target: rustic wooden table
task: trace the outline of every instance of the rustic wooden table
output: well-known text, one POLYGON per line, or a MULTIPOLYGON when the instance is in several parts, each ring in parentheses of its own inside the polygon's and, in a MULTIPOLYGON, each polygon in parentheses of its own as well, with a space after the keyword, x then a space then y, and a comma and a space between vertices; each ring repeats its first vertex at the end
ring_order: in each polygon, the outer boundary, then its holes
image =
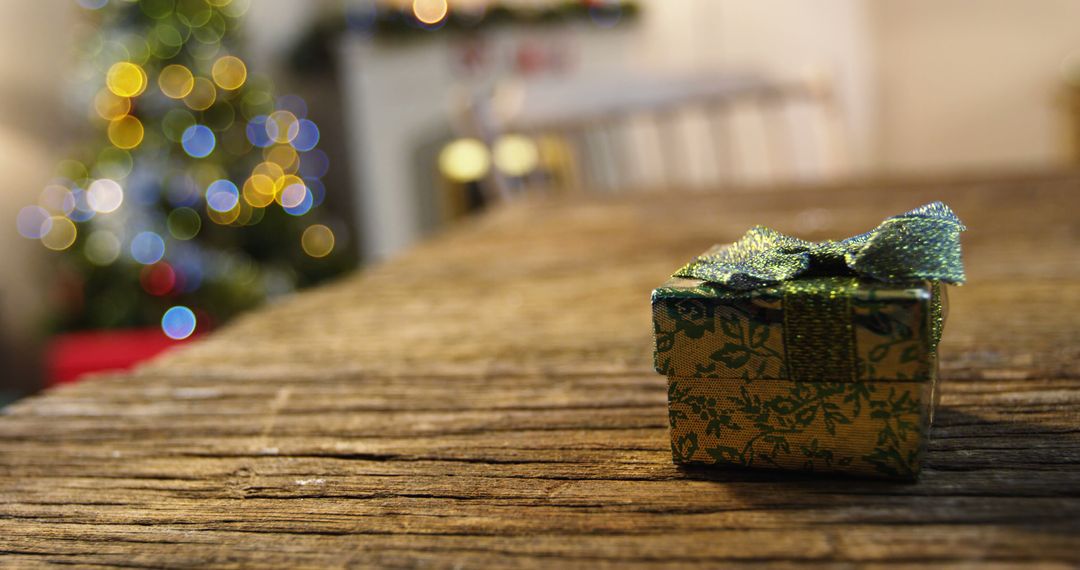
POLYGON ((157 360, 137 372, 89 380, 14 404, 0 418, 0 565, 59 564, 141 566, 339 567, 344 566, 714 566, 738 563, 1005 564, 1035 562, 1066 567, 1080 564, 1080 228, 1080 175, 1060 175, 884 184, 747 194, 660 196, 543 202, 506 208, 421 246, 399 259, 251 314, 190 347, 157 360), (954 290, 942 351, 943 395, 924 474, 917 485, 732 470, 681 469, 672 464, 666 432, 665 380, 651 370, 649 291, 685 260, 715 241, 730 241, 757 222, 810 238, 843 237, 872 227, 884 217, 935 199, 948 201, 971 228, 964 238, 970 284, 954 290))

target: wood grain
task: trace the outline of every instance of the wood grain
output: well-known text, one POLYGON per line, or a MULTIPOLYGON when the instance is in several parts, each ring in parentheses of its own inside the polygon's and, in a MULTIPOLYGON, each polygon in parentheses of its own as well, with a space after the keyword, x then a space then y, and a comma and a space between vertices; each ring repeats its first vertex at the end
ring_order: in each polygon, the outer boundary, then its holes
POLYGON ((739 565, 1008 566, 1074 567, 1080 563, 1080 265, 1079 174, 865 184, 753 193, 665 195, 522 203, 491 213, 381 266, 255 312, 182 351, 173 352, 130 374, 103 376, 19 402, 0 414, 0 565, 13 567, 59 565, 145 567, 707 567, 739 565), (882 218, 934 199, 946 199, 971 228, 964 238, 970 284, 954 289, 942 351, 943 395, 923 477, 916 485, 736 470, 676 468, 666 441, 665 380, 651 370, 649 291, 689 257, 758 223, 814 239, 842 237, 874 226, 882 218))

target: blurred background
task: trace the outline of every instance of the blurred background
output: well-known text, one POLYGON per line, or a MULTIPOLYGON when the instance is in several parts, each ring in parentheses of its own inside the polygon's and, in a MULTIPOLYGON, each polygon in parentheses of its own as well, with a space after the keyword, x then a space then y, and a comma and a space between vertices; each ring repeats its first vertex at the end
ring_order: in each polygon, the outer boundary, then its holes
POLYGON ((758 0, 581 0, 46 0, 0 3, 0 257, 0 405, 49 385, 77 381, 86 373, 124 368, 210 331, 251 308, 398 253, 423 238, 499 204, 538 195, 666 191, 766 191, 775 187, 883 177, 966 176, 985 171, 1020 172, 1071 168, 1080 158, 1080 3, 1070 0, 758 0))

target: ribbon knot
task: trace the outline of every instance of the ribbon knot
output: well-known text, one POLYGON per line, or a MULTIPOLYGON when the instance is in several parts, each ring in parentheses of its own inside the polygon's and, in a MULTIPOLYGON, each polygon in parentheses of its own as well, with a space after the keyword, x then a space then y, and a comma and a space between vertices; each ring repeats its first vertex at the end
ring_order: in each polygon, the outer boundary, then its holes
POLYGON ((810 242, 789 236, 763 226, 754 227, 734 244, 715 247, 676 272, 674 276, 694 278, 709 282, 726 289, 747 290, 804 277, 825 276, 855 276, 889 282, 904 282, 927 280, 958 284, 965 280, 961 255, 959 235, 965 228, 950 208, 941 202, 934 202, 905 213, 886 219, 874 230, 839 241, 810 242))

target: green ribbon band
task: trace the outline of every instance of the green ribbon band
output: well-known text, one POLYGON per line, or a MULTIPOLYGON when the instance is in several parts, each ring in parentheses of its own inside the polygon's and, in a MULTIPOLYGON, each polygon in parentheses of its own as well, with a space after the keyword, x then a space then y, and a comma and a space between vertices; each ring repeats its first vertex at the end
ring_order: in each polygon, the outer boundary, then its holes
POLYGON ((940 282, 959 284, 965 280, 958 234, 966 228, 947 205, 935 202, 903 214, 886 219, 874 230, 839 241, 807 242, 758 225, 733 245, 713 249, 677 271, 673 276, 700 279, 723 289, 738 291, 780 284, 784 299, 784 331, 789 379, 799 381, 856 379, 856 350, 852 325, 851 294, 861 278, 890 282, 932 281, 930 342, 936 346, 941 330, 940 282))
POLYGON ((783 293, 784 321, 785 360, 788 370, 788 378, 795 381, 847 380, 856 378, 856 352, 852 322, 851 294, 857 286, 856 278, 841 279, 807 279, 784 283, 781 287, 783 293))

